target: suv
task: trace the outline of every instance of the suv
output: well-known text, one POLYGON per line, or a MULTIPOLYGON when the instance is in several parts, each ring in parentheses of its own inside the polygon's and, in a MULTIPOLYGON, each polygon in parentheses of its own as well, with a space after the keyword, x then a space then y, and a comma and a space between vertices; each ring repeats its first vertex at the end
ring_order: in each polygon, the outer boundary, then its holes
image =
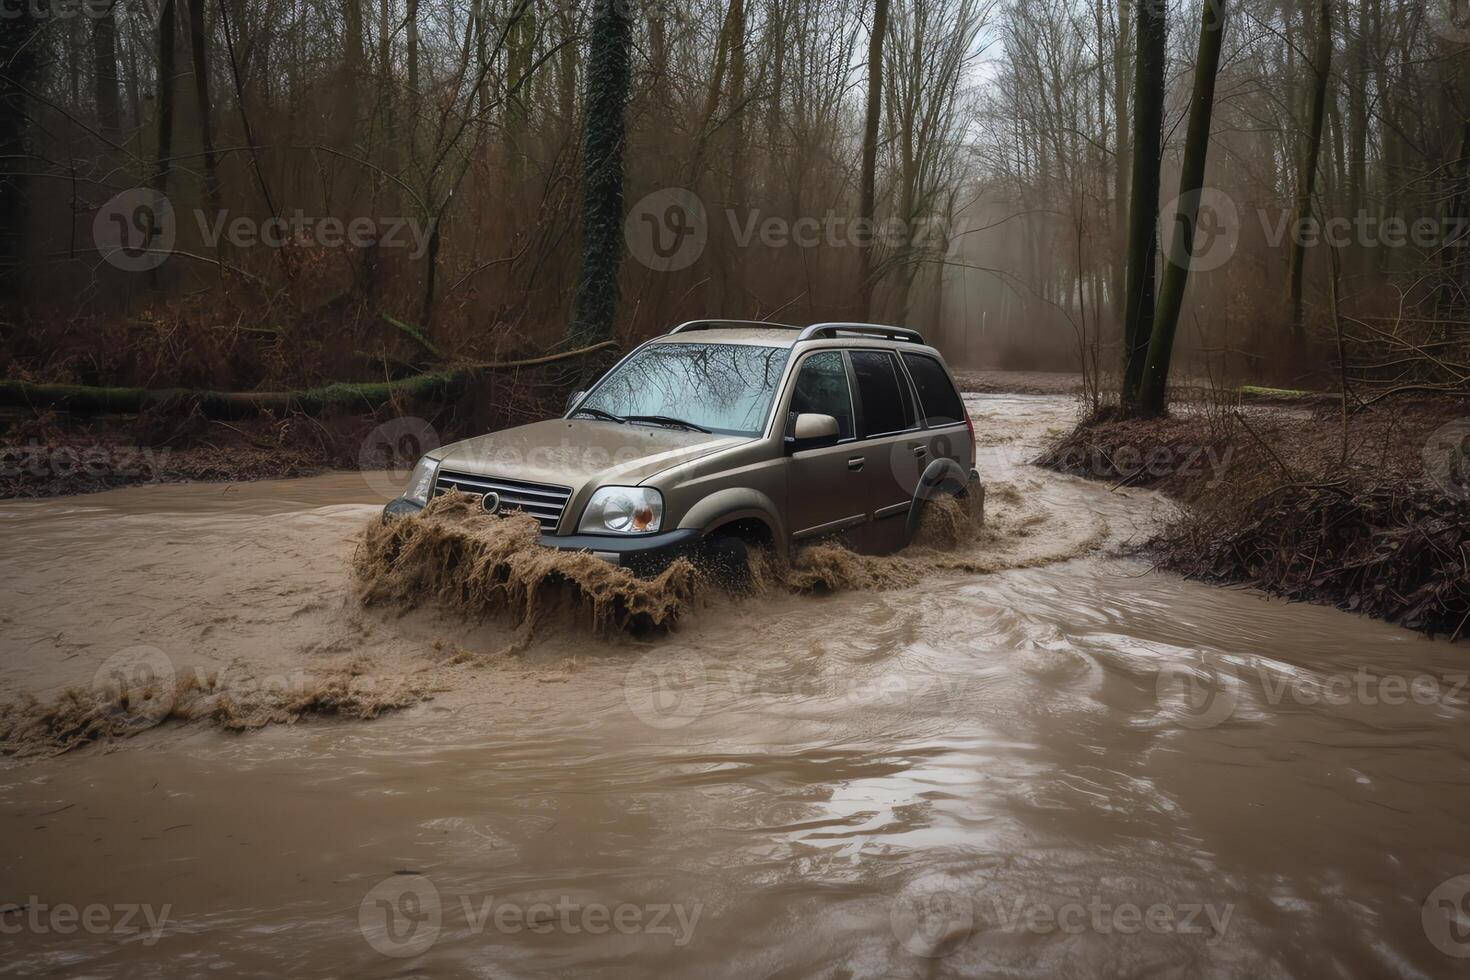
POLYGON ((486 434, 439 448, 419 459, 404 494, 387 505, 385 515, 416 514, 431 497, 456 489, 477 496, 488 514, 522 510, 540 521, 542 546, 582 551, 641 572, 655 570, 676 555, 702 549, 722 562, 742 562, 749 546, 771 547, 783 556, 794 543, 835 536, 857 550, 882 553, 904 547, 914 534, 923 505, 937 495, 983 494, 975 469, 974 425, 940 355, 913 330, 872 324, 820 323, 803 328, 766 322, 704 320, 688 322, 633 349, 587 391, 573 394, 562 417, 486 434))

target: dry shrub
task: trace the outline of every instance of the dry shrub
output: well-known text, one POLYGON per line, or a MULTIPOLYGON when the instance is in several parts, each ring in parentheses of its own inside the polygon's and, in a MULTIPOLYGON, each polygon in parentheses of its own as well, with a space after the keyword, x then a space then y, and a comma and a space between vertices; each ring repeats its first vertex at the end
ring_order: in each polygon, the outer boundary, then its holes
POLYGON ((1434 634, 1463 635, 1470 611, 1470 501, 1448 497, 1434 488, 1399 481, 1356 491, 1340 484, 1286 486, 1259 499, 1230 521, 1187 518, 1165 530, 1156 543, 1164 566, 1206 580, 1254 585, 1287 598, 1335 605, 1434 634))
POLYGON ((1256 409, 1234 413, 1234 428, 1211 426, 1199 415, 1153 420, 1104 419, 1081 426, 1043 454, 1039 464, 1084 476, 1156 486, 1188 504, 1144 546, 1166 568, 1209 581, 1250 585, 1292 599, 1338 606, 1431 633, 1463 636, 1470 608, 1470 502, 1439 489, 1425 478, 1422 455, 1431 433, 1460 411, 1456 403, 1408 402, 1349 417, 1345 435, 1340 406, 1256 409), (1206 466, 1147 473, 1129 482, 1126 469, 1107 465, 1125 446, 1146 456, 1158 447, 1173 460, 1198 446, 1206 450, 1206 466))

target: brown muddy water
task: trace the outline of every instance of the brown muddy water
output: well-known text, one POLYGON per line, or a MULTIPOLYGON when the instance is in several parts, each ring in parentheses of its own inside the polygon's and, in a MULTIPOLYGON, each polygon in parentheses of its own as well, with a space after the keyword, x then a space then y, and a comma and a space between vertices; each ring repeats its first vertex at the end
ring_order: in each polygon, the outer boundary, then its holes
POLYGON ((188 691, 190 711, 137 719, 141 733, 54 755, 32 741, 0 768, 0 973, 17 975, 628 976, 1462 976, 1470 959, 1470 764, 1465 650, 1340 612, 1187 583, 1117 553, 1158 519, 1160 498, 1036 471, 1021 464, 1074 410, 1061 397, 974 396, 994 528, 956 560, 809 594, 771 588, 749 598, 705 595, 667 636, 596 632, 573 616, 543 617, 532 632, 499 621, 473 622, 435 606, 362 608, 348 574, 359 532, 384 495, 360 474, 247 485, 154 486, 44 502, 0 502, 5 594, 0 599, 0 696, 39 718, 62 693, 142 662, 188 691))

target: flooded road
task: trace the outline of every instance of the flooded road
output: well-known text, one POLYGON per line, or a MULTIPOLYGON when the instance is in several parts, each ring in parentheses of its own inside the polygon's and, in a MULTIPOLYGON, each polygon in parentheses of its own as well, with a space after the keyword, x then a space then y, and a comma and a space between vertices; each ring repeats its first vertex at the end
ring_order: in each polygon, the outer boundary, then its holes
POLYGON ((667 636, 598 638, 570 623, 507 655, 510 627, 459 622, 429 608, 401 615, 357 609, 346 581, 354 534, 383 496, 361 475, 238 486, 151 487, 48 502, 0 502, 7 594, 0 602, 4 690, 49 699, 142 644, 180 675, 197 669, 238 694, 310 684, 319 672, 342 669, 371 691, 414 689, 426 699, 368 722, 313 718, 241 734, 174 721, 106 746, 7 761, 0 782, 0 973, 435 976, 611 975, 770 976, 1463 976, 1469 953, 1470 851, 1470 734, 1465 650, 1359 617, 1186 582, 1115 553, 1160 518, 1160 498, 1036 471, 1022 464, 1074 411, 1062 397, 972 397, 982 446, 979 466, 1009 523, 1004 566, 989 574, 942 572, 887 589, 711 600, 667 636))

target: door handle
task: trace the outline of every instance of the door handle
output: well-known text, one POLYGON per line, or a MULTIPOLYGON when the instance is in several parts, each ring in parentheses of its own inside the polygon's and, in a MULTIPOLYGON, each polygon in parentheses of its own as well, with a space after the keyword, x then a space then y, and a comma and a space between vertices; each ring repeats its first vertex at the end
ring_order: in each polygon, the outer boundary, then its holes
POLYGON ((915 457, 924 457, 927 453, 927 447, 921 445, 913 447, 913 453, 915 457))
POLYGON ((850 457, 847 462, 848 469, 852 471, 861 471, 865 462, 865 457, 859 456, 855 457, 850 457))

